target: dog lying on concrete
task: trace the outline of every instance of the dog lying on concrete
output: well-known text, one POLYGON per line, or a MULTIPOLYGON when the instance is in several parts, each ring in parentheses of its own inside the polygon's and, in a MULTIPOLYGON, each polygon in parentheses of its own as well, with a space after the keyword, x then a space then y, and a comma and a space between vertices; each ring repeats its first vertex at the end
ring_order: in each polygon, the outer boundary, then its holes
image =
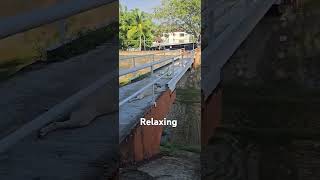
MULTIPOLYGON (((151 87, 149 88, 137 96, 130 100, 129 99, 129 103, 139 100, 143 99, 145 97, 151 96, 152 94, 152 89, 153 87, 151 87)), ((155 83, 154 85, 154 93, 158 93, 162 91, 163 91, 161 84, 155 83)))
POLYGON ((118 103, 118 89, 111 88, 109 84, 108 84, 98 89, 93 93, 84 99, 74 111, 70 115, 69 119, 63 121, 59 121, 53 122, 47 125, 39 130, 39 137, 44 137, 49 133, 56 130, 62 129, 75 128, 79 128, 87 126, 93 121, 99 117, 111 114, 117 112, 119 108, 118 103))

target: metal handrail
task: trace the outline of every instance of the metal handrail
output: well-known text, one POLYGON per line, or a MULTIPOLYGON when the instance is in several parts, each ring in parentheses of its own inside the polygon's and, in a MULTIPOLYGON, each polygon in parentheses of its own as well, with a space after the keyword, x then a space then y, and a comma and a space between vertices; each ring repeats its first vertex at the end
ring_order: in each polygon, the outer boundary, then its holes
MULTIPOLYGON (((138 58, 151 56, 156 55, 163 53, 165 54, 165 52, 157 52, 155 53, 142 55, 138 55, 129 57, 119 58, 119 60, 122 60, 120 61, 125 60, 126 60, 134 58, 138 58)), ((180 50, 176 50, 172 51, 170 51, 168 52, 173 52, 178 51, 180 50)))
MULTIPOLYGON (((119 72, 119 77, 141 70, 147 68, 151 67, 151 76, 153 75, 154 67, 155 65, 160 64, 167 61, 171 61, 167 63, 158 68, 160 68, 170 63, 172 63, 172 66, 174 66, 174 62, 178 60, 181 55, 171 58, 169 58, 161 59, 161 60, 149 63, 136 67, 125 70, 119 72)), ((154 96, 155 95, 154 90, 154 84, 158 82, 161 78, 168 74, 170 72, 167 72, 162 75, 154 80, 153 81, 142 88, 138 90, 138 91, 126 98, 120 102, 119 103, 119 107, 123 105, 129 101, 145 91, 148 88, 152 86, 152 91, 153 101, 155 101, 154 96)), ((174 70, 172 67, 172 71, 174 71, 174 70)))
MULTIPOLYGON (((144 64, 139 66, 124 70, 120 71, 119 72, 119 77, 122 76, 138 71, 143 69, 151 67, 149 68, 151 68, 155 65, 160 64, 167 61, 171 61, 172 62, 177 61, 179 59, 180 55, 175 57, 163 59, 158 61, 153 62, 144 64)), ((162 67, 166 65, 165 63, 163 66, 160 67, 162 67)), ((171 62, 167 62, 169 63, 171 62)))
POLYGON ((158 53, 151 54, 139 55, 129 57, 119 58, 120 61, 129 60, 129 59, 138 58, 152 56, 156 54, 162 53, 160 52, 158 53))
MULTIPOLYGON (((154 65, 159 64, 166 61, 171 60, 172 69, 171 67, 171 69, 173 78, 176 79, 173 81, 168 81, 171 83, 166 85, 172 90, 175 89, 171 87, 171 86, 176 84, 179 78, 181 78, 184 73, 185 73, 187 68, 184 69, 179 72, 177 76, 174 76, 174 62, 180 59, 178 58, 167 58, 169 59, 164 59, 159 61, 150 63, 137 67, 129 69, 126 74, 132 73, 145 68, 150 67, 151 67, 151 76, 152 76, 154 68, 153 67, 154 65)), ((149 83, 142 88, 137 91, 128 97, 123 100, 119 103, 119 107, 130 101, 132 99, 136 97, 142 93, 148 88, 152 86, 152 93, 154 106, 155 104, 156 106, 155 101, 155 97, 154 99, 155 93, 154 86, 160 79, 166 75, 168 75, 169 71, 167 71, 159 77, 149 83)), ((125 73, 123 72, 118 74, 120 75, 118 76, 125 75, 125 73)), ((192 50, 191 53, 192 57, 194 54, 194 50, 192 50)), ((161 66, 162 67, 166 65, 161 66)), ((190 65, 193 63, 189 64, 190 65)))
MULTIPOLYGON (((168 74, 166 73, 162 75, 151 82, 149 83, 145 86, 137 91, 133 94, 123 100, 119 102, 119 106, 122 106, 124 104, 137 96, 142 93, 148 88, 152 86, 156 83, 163 77, 168 74)), ((154 91, 153 92, 154 94, 154 91)))
MULTIPOLYGON (((167 84, 168 88, 172 91, 174 91, 176 87, 176 85, 181 78, 186 72, 192 64, 193 62, 192 60, 191 62, 187 62, 186 64, 180 64, 181 67, 182 65, 185 67, 179 71, 181 72, 176 73, 178 74, 172 78, 167 84)), ((190 52, 191 56, 194 57, 195 53, 194 50, 190 52)))

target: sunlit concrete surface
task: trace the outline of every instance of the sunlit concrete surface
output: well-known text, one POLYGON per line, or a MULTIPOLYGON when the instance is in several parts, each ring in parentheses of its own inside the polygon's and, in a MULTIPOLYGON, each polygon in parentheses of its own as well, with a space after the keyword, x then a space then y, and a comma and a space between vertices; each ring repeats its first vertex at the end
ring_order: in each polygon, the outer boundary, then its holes
MULTIPOLYGON (((121 142, 124 137, 128 135, 132 129, 139 123, 140 118, 144 117, 145 111, 155 104, 153 102, 157 100, 157 99, 164 91, 168 90, 167 84, 173 77, 178 75, 179 73, 184 67, 179 65, 179 61, 174 63, 174 74, 170 73, 159 80, 155 88, 155 93, 153 98, 152 93, 152 86, 143 93, 144 97, 140 99, 137 98, 132 101, 126 103, 119 108, 119 126, 120 130, 119 131, 120 135, 119 136, 121 142)), ((154 72, 153 77, 149 76, 137 82, 121 87, 119 93, 119 97, 120 97, 119 101, 121 101, 132 94, 148 84, 160 76, 168 72, 172 72, 172 66, 166 66, 154 72)), ((187 64, 191 59, 186 57, 185 64, 187 64)))

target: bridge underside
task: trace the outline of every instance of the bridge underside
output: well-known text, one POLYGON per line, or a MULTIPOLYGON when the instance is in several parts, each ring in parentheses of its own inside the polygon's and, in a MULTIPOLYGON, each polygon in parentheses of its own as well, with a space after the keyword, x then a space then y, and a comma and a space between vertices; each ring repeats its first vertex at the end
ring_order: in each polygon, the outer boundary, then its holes
POLYGON ((227 1, 223 0, 218 2, 214 1, 207 1, 204 5, 204 10, 203 14, 205 14, 203 20, 206 24, 203 40, 205 47, 203 47, 202 58, 202 91, 203 95, 202 128, 203 129, 202 136, 202 143, 206 144, 208 140, 213 134, 213 129, 219 124, 221 116, 221 100, 222 90, 219 86, 221 79, 221 71, 223 67, 237 49, 272 6, 274 4, 280 2, 276 0, 261 0, 251 1, 253 0, 246 1, 242 0, 238 1, 227 1))

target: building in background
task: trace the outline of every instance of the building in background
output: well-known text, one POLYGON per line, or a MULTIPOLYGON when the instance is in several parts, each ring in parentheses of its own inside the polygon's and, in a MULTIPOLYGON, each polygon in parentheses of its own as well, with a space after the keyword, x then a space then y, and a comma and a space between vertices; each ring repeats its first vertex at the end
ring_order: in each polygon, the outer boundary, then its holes
POLYGON ((185 32, 172 32, 168 33, 163 33, 162 37, 161 38, 163 42, 163 43, 170 44, 177 44, 192 43, 193 37, 192 35, 185 32))
POLYGON ((163 33, 161 37, 156 38, 155 42, 153 42, 152 46, 153 48, 164 49, 173 49, 173 48, 178 46, 181 48, 180 46, 184 47, 185 46, 189 46, 194 44, 194 39, 193 35, 190 34, 182 31, 179 31, 175 32, 163 33))

